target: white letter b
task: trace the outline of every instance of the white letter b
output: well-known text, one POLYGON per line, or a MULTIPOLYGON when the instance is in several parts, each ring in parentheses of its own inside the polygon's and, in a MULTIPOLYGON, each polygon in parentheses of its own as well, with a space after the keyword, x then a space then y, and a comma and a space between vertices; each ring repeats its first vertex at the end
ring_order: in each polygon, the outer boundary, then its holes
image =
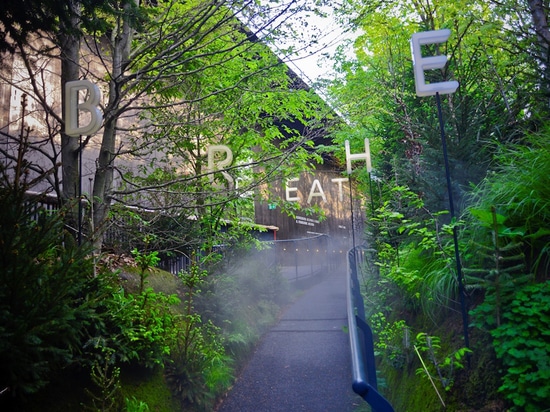
POLYGON ((100 92, 98 87, 94 84, 87 80, 67 82, 65 86, 65 94, 66 98, 65 105, 65 134, 72 136, 86 135, 88 136, 94 134, 101 126, 103 118, 98 106, 100 99, 100 92), (90 115, 90 120, 88 124, 84 126, 79 126, 79 110, 87 111, 90 115), (86 90, 88 93, 87 99, 79 104, 79 90, 86 90))

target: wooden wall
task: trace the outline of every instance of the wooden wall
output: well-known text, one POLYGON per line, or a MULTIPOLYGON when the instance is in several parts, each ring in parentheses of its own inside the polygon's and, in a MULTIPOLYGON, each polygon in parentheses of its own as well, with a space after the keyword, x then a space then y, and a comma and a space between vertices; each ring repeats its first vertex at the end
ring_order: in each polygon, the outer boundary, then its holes
MULTIPOLYGON (((352 246, 352 220, 350 202, 350 186, 346 175, 336 170, 319 169, 313 173, 302 173, 295 181, 277 182, 270 192, 270 198, 255 203, 255 220, 257 224, 275 226, 279 228, 276 235, 278 240, 291 239, 297 239, 321 235, 327 235, 331 238, 333 243, 340 244, 347 248, 352 246), (295 211, 295 216, 289 216, 281 211, 279 206, 274 207, 278 202, 287 201, 295 202, 303 208, 316 205, 322 209, 322 215, 308 215, 302 210, 295 211)), ((361 235, 361 229, 363 221, 363 214, 355 198, 359 198, 354 192, 354 220, 356 241, 361 235)))

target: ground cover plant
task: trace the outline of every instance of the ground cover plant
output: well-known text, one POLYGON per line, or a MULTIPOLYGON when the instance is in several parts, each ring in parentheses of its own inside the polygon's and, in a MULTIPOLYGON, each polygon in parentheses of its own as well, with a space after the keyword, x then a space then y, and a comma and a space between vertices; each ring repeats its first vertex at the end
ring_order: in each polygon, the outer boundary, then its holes
POLYGON ((485 179, 473 192, 473 201, 470 210, 471 215, 470 262, 474 272, 468 277, 468 286, 482 293, 483 300, 472 312, 473 323, 478 327, 489 332, 492 337, 495 353, 502 363, 502 381, 499 390, 515 410, 540 410, 550 397, 547 375, 547 365, 550 360, 546 332, 550 324, 550 295, 548 291, 550 230, 550 203, 548 199, 549 169, 550 155, 546 149, 548 134, 546 130, 530 136, 520 144, 504 147, 498 153, 496 170, 485 179), (473 248, 483 247, 482 253, 473 253, 473 248))

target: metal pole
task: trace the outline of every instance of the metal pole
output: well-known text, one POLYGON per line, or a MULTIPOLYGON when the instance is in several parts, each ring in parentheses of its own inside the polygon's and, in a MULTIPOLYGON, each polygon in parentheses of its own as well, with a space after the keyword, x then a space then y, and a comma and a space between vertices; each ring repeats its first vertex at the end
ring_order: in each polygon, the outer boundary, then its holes
POLYGON ((294 250, 294 254, 295 272, 295 277, 297 281, 298 279, 298 249, 297 251, 295 240, 293 240, 292 243, 294 250))
POLYGON ((355 238, 355 231, 354 216, 353 203, 352 188, 351 177, 349 177, 350 197, 350 204, 351 216, 352 236, 352 245, 354 252, 355 250, 356 245, 355 238))
POLYGON ((441 105, 441 101, 439 93, 435 94, 436 99, 441 137, 444 159, 445 168, 450 210, 451 220, 453 224, 453 232, 454 248, 458 282, 460 298, 463 323, 464 342, 466 348, 469 348, 468 323, 468 317, 465 298, 465 293, 462 274, 460 258, 456 225, 454 225, 455 215, 452 193, 451 181, 447 151, 446 139, 444 129, 444 125, 441 105))
POLYGON ((372 179, 371 172, 368 173, 369 181, 369 186, 371 202, 371 219, 374 215, 374 203, 373 196, 372 183, 372 179))
POLYGON ((82 134, 79 137, 79 170, 78 199, 78 245, 80 246, 82 242, 82 134))

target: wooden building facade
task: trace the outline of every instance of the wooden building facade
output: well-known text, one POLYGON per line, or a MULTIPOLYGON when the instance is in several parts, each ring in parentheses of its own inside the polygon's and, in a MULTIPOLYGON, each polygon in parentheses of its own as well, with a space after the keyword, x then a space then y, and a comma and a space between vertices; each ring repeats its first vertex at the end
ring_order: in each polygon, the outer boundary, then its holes
POLYGON ((350 185, 348 177, 340 170, 330 167, 322 166, 313 172, 305 172, 295 178, 284 181, 278 181, 271 188, 269 197, 256 202, 255 207, 255 222, 261 225, 278 227, 278 231, 273 235, 276 240, 302 239, 324 235, 329 237, 331 244, 338 248, 347 248, 352 246, 354 234, 357 238, 356 242, 361 237, 364 215, 354 193, 350 193, 350 185), (280 206, 280 201, 296 203, 299 207, 291 213, 285 212, 280 206))

